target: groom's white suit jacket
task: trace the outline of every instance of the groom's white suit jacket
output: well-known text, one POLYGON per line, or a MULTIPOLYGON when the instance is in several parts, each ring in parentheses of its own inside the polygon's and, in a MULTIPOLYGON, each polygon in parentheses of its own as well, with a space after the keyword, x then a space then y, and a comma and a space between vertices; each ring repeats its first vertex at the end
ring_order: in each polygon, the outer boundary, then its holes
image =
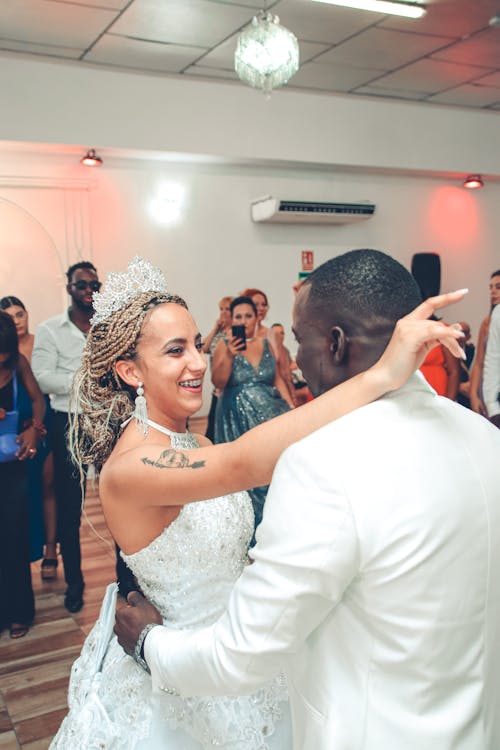
POLYGON ((254 554, 256 562, 245 570, 232 594, 226 614, 212 627, 192 633, 153 628, 146 640, 145 652, 156 689, 178 689, 182 695, 247 693, 282 669, 289 682, 295 750, 499 750, 500 738, 500 431, 479 416, 435 394, 418 373, 402 389, 329 425, 287 449, 276 468, 254 554))

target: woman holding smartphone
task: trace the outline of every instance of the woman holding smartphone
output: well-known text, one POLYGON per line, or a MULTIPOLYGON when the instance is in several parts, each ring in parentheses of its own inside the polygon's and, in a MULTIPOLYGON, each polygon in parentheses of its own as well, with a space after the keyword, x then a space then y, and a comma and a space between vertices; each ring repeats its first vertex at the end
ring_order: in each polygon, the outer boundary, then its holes
MULTIPOLYGON (((219 341, 213 355, 212 368, 212 381, 215 387, 222 390, 222 394, 218 402, 215 419, 215 443, 222 443, 234 440, 253 427, 283 413, 293 407, 288 390, 280 375, 276 366, 276 357, 268 338, 256 337, 257 313, 255 304, 250 297, 241 296, 234 299, 231 303, 232 337, 219 341)), ((267 486, 250 489, 255 518, 255 528, 260 524, 267 490, 267 486)))

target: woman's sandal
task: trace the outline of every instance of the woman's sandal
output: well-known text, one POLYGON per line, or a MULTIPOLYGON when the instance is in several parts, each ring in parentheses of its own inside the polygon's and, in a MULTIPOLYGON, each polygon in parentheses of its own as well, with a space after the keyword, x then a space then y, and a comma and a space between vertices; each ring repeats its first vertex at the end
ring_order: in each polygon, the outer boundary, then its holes
POLYGON ((46 581, 53 580, 57 577, 58 558, 44 558, 41 565, 41 576, 42 580, 46 581))
POLYGON ((10 639, 17 639, 23 637, 28 633, 30 625, 23 623, 12 623, 9 628, 10 634, 10 639))

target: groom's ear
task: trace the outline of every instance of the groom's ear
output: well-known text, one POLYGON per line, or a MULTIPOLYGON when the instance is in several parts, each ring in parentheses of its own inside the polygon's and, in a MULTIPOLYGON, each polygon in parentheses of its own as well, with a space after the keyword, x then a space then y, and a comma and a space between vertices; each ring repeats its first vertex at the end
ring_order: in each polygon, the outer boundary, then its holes
POLYGON ((333 362, 336 366, 341 365, 346 356, 347 350, 347 337, 343 328, 339 326, 334 326, 330 331, 330 349, 333 362))

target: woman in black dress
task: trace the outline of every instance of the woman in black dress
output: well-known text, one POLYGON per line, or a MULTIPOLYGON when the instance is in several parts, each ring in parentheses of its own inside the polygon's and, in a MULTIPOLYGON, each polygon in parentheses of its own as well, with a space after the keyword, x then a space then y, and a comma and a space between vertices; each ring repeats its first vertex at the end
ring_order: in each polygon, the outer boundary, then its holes
POLYGON ((0 628, 9 627, 11 638, 18 638, 26 635, 34 617, 34 597, 31 581, 28 524, 28 498, 26 460, 32 459, 36 454, 38 443, 43 433, 44 399, 26 358, 18 352, 18 341, 15 325, 9 315, 0 310, 0 486, 2 490, 0 494, 0 588, 2 592, 0 615, 0 628), (33 417, 27 426, 19 423, 18 393, 21 383, 31 399, 33 417))

